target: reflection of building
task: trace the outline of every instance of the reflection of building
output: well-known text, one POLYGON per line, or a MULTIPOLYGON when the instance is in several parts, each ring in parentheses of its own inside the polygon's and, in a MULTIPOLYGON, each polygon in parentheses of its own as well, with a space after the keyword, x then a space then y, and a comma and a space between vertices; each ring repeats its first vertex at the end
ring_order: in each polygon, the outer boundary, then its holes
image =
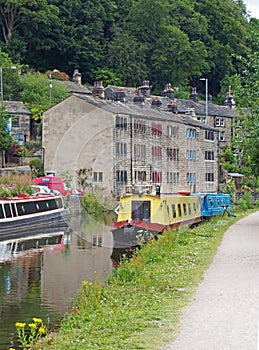
POLYGON ((58 314, 62 315, 71 307, 73 299, 76 295, 78 290, 81 286, 83 280, 93 281, 96 277, 100 280, 105 280, 112 273, 112 263, 110 258, 112 250, 112 236, 109 227, 103 234, 103 240, 108 244, 101 247, 92 245, 82 234, 79 237, 75 232, 71 236, 70 247, 69 254, 57 251, 49 252, 43 254, 41 277, 41 298, 44 303, 50 305, 58 314), (59 255, 63 255, 61 260, 59 255), (82 243, 84 240, 85 244, 82 243))
POLYGON ((138 89, 122 88, 111 86, 104 88, 100 81, 94 84, 92 95, 80 92, 74 93, 69 97, 44 113, 43 124, 43 146, 45 150, 45 170, 60 174, 65 171, 70 171, 76 179, 76 174, 79 169, 92 169, 91 182, 93 187, 97 186, 117 194, 124 192, 126 185, 141 182, 151 182, 161 184, 163 192, 193 191, 206 192, 216 191, 219 187, 218 164, 218 151, 230 142, 232 135, 230 127, 234 118, 238 114, 235 109, 224 106, 216 106, 210 101, 208 107, 208 123, 204 125, 205 117, 205 103, 192 96, 189 100, 176 100, 172 89, 168 85, 159 97, 151 97, 149 82, 145 81, 138 89))

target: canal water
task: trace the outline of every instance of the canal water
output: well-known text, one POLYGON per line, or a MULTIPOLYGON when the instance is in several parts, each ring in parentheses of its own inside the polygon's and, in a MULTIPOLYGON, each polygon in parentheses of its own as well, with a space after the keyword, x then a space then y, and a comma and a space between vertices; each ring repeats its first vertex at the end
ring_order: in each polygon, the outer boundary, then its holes
POLYGON ((68 227, 59 227, 49 232, 42 230, 38 232, 31 232, 30 236, 0 242, 0 349, 8 349, 17 346, 17 339, 15 323, 20 322, 31 323, 33 317, 41 318, 46 326, 52 326, 60 320, 71 308, 75 297, 83 280, 92 281, 96 278, 103 281, 112 273, 113 263, 112 257, 113 253, 113 240, 109 227, 99 223, 81 213, 73 214, 68 227))

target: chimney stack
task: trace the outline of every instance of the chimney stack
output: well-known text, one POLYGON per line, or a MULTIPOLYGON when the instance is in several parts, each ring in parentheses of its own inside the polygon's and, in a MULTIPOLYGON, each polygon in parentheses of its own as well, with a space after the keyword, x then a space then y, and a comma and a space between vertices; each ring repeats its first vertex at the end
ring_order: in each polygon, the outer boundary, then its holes
POLYGON ((82 83, 81 78, 81 74, 78 69, 75 69, 72 77, 72 81, 76 83, 81 85, 82 83))

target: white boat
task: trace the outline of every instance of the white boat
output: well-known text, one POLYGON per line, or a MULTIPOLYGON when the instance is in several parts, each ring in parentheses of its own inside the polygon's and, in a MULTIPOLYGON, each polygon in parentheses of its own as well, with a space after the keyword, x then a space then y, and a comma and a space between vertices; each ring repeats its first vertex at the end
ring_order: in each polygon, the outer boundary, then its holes
POLYGON ((69 216, 70 211, 65 206, 62 195, 31 195, 21 194, 16 197, 8 197, 0 199, 0 238, 3 239, 4 237, 9 238, 11 234, 17 235, 17 233, 21 234, 33 232, 32 230, 43 227, 55 227, 61 224, 65 224, 69 216))

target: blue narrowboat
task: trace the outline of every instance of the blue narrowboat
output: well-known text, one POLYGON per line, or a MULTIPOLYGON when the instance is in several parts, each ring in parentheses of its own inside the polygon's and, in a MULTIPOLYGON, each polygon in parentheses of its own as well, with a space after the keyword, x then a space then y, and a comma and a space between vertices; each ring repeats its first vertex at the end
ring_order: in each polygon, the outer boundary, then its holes
POLYGON ((214 216, 224 215, 225 213, 229 216, 233 210, 233 208, 231 202, 231 198, 230 194, 220 193, 195 193, 191 195, 198 196, 200 204, 201 212, 201 214, 204 219, 208 219, 214 216))

